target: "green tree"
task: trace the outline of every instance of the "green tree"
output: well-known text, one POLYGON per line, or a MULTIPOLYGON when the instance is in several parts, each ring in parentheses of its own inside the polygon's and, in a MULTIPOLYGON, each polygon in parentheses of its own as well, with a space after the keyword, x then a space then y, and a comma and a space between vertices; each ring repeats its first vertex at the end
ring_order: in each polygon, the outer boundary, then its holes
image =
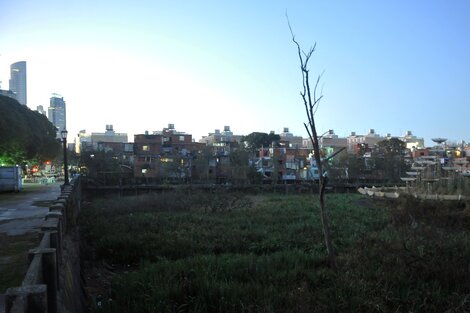
POLYGON ((406 144, 402 141, 397 138, 389 138, 381 141, 377 143, 376 148, 373 154, 377 170, 382 170, 385 176, 384 178, 390 182, 399 182, 402 175, 407 169, 408 167, 405 161, 404 157, 406 150, 406 144))
POLYGON ((355 180, 363 177, 366 170, 364 159, 361 155, 352 154, 348 153, 341 153, 338 157, 334 158, 331 165, 332 168, 338 169, 339 173, 336 175, 342 178, 343 177, 349 179, 355 180))
POLYGON ((242 137, 241 141, 245 143, 247 149, 252 153, 256 152, 259 149, 263 147, 279 146, 280 136, 276 134, 272 133, 269 134, 260 132, 253 132, 248 135, 242 137))
POLYGON ((56 128, 45 116, 37 112, 31 110, 27 107, 20 104, 15 100, 5 96, 0 96, 0 162, 6 164, 16 164, 21 163, 27 160, 42 161, 56 157, 60 151, 60 144, 56 137, 56 128))
POLYGON ((210 163, 214 158, 214 154, 211 147, 206 146, 200 150, 196 153, 194 158, 192 162, 192 179, 205 182, 209 181, 210 175, 209 170, 210 172, 210 163))
POLYGON ((240 147, 231 151, 230 155, 231 175, 233 183, 237 185, 252 184, 258 184, 262 182, 262 174, 258 172, 254 164, 250 164, 250 151, 244 148, 240 147))

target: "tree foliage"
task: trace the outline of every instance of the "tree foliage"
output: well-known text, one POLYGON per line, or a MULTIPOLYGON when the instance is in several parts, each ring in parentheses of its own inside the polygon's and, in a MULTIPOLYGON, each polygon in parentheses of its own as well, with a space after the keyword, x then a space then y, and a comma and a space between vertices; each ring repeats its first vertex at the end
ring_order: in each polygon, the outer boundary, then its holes
POLYGON ((277 146, 279 145, 280 137, 278 134, 270 133, 270 134, 259 132, 253 132, 248 135, 242 137, 242 142, 246 142, 246 146, 249 151, 253 152, 263 147, 269 147, 273 145, 277 146))
POLYGON ((397 138, 393 138, 383 140, 377 143, 377 148, 378 146, 379 151, 385 155, 402 156, 406 148, 406 143, 401 140, 397 138))
POLYGON ((41 161, 55 157, 60 150, 60 145, 56 138, 56 128, 45 116, 37 112, 32 111, 27 107, 22 105, 15 100, 5 96, 0 96, 0 159, 3 164, 15 164, 20 163, 26 160, 36 160, 41 161))
POLYGON ((377 143, 375 155, 375 160, 376 168, 383 171, 386 179, 391 182, 399 182, 400 178, 407 169, 407 164, 405 163, 404 154, 406 150, 406 143, 397 138, 389 138, 381 141, 377 143))

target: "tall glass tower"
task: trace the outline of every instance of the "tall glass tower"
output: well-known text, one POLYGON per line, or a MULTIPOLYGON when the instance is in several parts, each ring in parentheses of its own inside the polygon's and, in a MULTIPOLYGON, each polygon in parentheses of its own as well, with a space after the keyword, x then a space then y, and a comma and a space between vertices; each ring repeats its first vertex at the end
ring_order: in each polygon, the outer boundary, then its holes
POLYGON ((10 69, 10 77, 9 86, 10 90, 14 93, 18 102, 23 105, 27 105, 27 91, 26 68, 26 61, 22 61, 11 64, 10 69))
POLYGON ((66 129, 66 104, 62 97, 57 94, 53 94, 50 100, 50 105, 48 109, 48 118, 50 122, 54 124, 54 126, 58 129, 57 133, 59 138, 61 131, 66 129))

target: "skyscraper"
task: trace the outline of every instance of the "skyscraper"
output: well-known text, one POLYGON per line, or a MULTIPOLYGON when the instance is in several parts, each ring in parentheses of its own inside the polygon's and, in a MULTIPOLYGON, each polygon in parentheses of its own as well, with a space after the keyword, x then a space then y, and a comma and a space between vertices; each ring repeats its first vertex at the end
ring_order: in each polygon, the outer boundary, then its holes
POLYGON ((50 105, 48 109, 48 118, 50 122, 54 124, 58 130, 58 137, 60 137, 60 132, 66 129, 66 104, 62 97, 57 94, 53 94, 50 100, 50 105))
POLYGON ((36 110, 37 112, 46 116, 47 116, 47 112, 45 111, 43 106, 42 105, 38 105, 40 106, 37 106, 37 110, 36 110))
POLYGON ((22 61, 11 64, 10 71, 10 76, 9 87, 12 92, 16 95, 16 98, 21 105, 27 105, 27 90, 26 67, 26 61, 22 61))

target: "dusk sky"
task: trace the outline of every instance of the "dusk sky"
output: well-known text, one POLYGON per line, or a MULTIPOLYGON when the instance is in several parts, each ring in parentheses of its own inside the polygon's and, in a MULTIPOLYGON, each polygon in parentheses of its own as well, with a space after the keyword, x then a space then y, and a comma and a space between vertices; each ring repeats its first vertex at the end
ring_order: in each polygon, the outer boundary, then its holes
POLYGON ((319 134, 331 129, 341 136, 347 136, 352 131, 365 135, 371 127, 379 134, 402 136, 408 129, 431 145, 431 138, 443 137, 453 141, 470 140, 470 0, 300 1, 88 1, 50 1, 0 0, 0 78, 2 89, 8 89, 9 65, 17 61, 27 61, 28 105, 33 110, 40 104, 47 108, 52 93, 62 94, 67 104, 67 126, 71 141, 81 128, 89 132, 104 132, 106 124, 113 124, 116 131, 128 133, 131 142, 134 134, 163 129, 169 123, 175 124, 177 130, 193 134, 195 139, 228 125, 235 134, 246 134, 255 131, 280 133, 285 126, 296 135, 307 136, 302 123, 306 120, 302 99, 299 94, 302 84, 296 48, 292 42, 285 15, 287 11, 296 38, 306 51, 316 41, 317 49, 311 60, 310 72, 313 77, 325 71, 321 83, 324 97, 316 115, 319 134))

